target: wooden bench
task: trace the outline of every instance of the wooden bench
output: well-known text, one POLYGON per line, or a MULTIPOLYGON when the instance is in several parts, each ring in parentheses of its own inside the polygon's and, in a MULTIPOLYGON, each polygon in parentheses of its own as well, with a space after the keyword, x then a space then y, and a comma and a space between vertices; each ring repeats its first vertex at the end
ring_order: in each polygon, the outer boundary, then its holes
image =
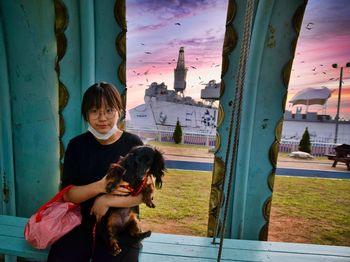
POLYGON ((341 157, 334 154, 328 154, 324 155, 330 160, 333 160, 334 161, 332 165, 332 167, 336 167, 336 166, 338 162, 342 162, 346 164, 347 167, 347 171, 348 169, 350 172, 350 157, 341 157))
POLYGON ((336 167, 336 166, 338 162, 342 162, 346 164, 348 170, 350 170, 350 145, 346 144, 342 144, 334 148, 334 150, 336 154, 328 154, 324 155, 327 156, 329 160, 333 160, 334 161, 332 167, 336 167))
MULTIPOLYGON (((344 261, 350 261, 350 247, 330 246, 288 243, 266 242, 261 241, 239 240, 226 239, 224 242, 221 261, 253 261, 292 262, 301 261, 316 262, 323 261, 327 262, 344 261)), ((216 261, 218 249, 218 245, 211 244, 212 238, 176 235, 153 233, 151 237, 143 241, 143 248, 140 257, 140 262, 166 261, 173 262, 216 261)), ((48 250, 36 250, 30 247, 26 242, 23 236, 23 230, 27 219, 25 218, 0 215, 0 254, 5 254, 5 261, 16 261, 14 256, 41 261, 46 261, 48 250)))

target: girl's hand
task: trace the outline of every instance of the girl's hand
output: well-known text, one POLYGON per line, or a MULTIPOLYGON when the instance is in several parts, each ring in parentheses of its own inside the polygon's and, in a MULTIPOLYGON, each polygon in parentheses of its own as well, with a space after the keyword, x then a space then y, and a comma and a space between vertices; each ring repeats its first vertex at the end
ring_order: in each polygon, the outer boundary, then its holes
POLYGON ((130 190, 127 188, 123 186, 128 186, 129 184, 130 183, 124 182, 124 181, 119 184, 118 185, 111 193, 111 194, 121 196, 128 196, 130 194, 130 190))
POLYGON ((95 215, 97 223, 98 222, 99 222, 101 218, 105 215, 109 208, 109 207, 107 204, 107 200, 105 196, 106 195, 103 195, 96 198, 94 203, 91 209, 90 214, 91 215, 95 215))
MULTIPOLYGON (((126 186, 130 184, 122 180, 122 182, 118 184, 116 188, 111 192, 111 194, 116 195, 122 196, 126 196, 130 194, 130 190, 122 186, 126 186)), ((102 179, 98 181, 101 194, 102 193, 106 193, 107 181, 106 177, 108 176, 106 174, 102 179)))

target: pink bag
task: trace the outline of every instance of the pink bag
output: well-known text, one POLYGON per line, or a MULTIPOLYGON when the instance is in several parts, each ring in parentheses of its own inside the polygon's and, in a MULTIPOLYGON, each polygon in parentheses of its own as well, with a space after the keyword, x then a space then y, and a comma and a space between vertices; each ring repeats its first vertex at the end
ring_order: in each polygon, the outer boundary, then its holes
POLYGON ((45 249, 57 240, 77 226, 81 224, 81 220, 80 205, 69 202, 65 202, 63 199, 63 195, 73 186, 71 185, 65 188, 58 193, 49 201, 41 207, 40 207, 36 213, 31 216, 25 227, 24 234, 26 241, 33 247, 39 249, 45 249))

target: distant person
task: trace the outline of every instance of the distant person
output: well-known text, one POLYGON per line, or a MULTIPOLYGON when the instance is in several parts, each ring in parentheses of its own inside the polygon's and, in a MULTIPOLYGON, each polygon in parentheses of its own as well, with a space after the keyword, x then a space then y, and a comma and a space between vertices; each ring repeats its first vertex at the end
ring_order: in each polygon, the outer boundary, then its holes
POLYGON ((86 90, 82 100, 81 112, 88 125, 88 131, 70 140, 65 155, 62 180, 62 186, 75 185, 65 194, 64 200, 81 204, 82 224, 71 231, 53 244, 49 253, 48 261, 71 262, 82 262, 95 261, 99 262, 120 261, 130 262, 138 261, 141 243, 135 243, 126 235, 122 235, 121 240, 122 252, 116 256, 111 256, 107 245, 99 235, 93 233, 95 222, 105 215, 109 207, 134 207, 138 213, 138 206, 142 201, 142 195, 129 196, 130 190, 120 186, 111 194, 104 194, 106 185, 105 176, 110 164, 118 161, 121 156, 125 156, 132 147, 143 144, 139 137, 130 133, 120 130, 117 125, 123 109, 120 95, 115 87, 108 83, 96 83, 86 90))

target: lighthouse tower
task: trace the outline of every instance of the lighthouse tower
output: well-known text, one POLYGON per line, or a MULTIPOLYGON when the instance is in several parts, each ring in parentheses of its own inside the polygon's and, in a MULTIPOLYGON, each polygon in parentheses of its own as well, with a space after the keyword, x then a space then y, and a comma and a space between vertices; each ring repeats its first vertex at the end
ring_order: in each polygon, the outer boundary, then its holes
POLYGON ((186 80, 187 70, 188 70, 185 66, 184 51, 184 47, 180 47, 178 59, 176 68, 174 70, 174 89, 176 92, 180 92, 183 96, 183 91, 185 90, 186 86, 186 80))

